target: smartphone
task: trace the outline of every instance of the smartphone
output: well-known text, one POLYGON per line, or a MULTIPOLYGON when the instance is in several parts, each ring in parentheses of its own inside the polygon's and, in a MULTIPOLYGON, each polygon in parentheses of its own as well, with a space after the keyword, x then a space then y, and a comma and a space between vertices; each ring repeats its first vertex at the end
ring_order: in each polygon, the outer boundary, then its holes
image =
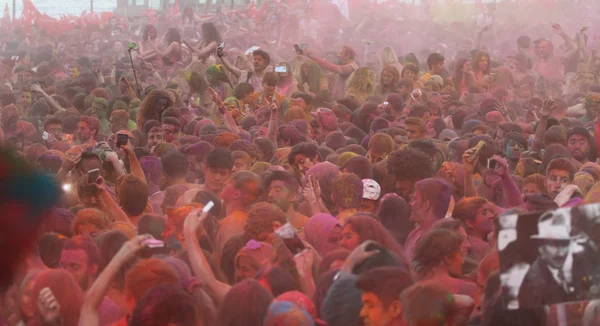
POLYGON ((298 44, 294 44, 293 46, 297 54, 301 55, 303 54, 303 50, 302 49, 298 44))
POLYGON ((202 213, 206 213, 210 211, 214 206, 214 202, 213 201, 209 201, 202 209, 202 213))
POLYGON ((471 155, 469 158, 469 159, 472 163, 478 156, 480 152, 486 145, 485 141, 482 140, 478 142, 478 143, 475 147, 474 146, 475 150, 471 155))
POLYGON ((100 170, 98 169, 93 169, 88 171, 88 183, 93 184, 91 183, 96 183, 96 181, 100 175, 100 170))
POLYGON ((411 98, 414 100, 420 100, 421 94, 422 96, 422 91, 420 89, 416 89, 411 92, 411 98))
POLYGON ((223 50, 225 46, 225 43, 223 42, 218 45, 218 50, 223 50))
POLYGON ((160 240, 152 239, 147 239, 142 242, 142 245, 147 247, 150 248, 160 248, 164 247, 164 242, 160 240))
POLYGON ((12 56, 11 59, 13 61, 18 61, 20 57, 18 56, 12 56))
POLYGON ((126 144, 128 142, 129 138, 130 137, 126 134, 117 134, 117 139, 116 144, 117 148, 121 147, 121 146, 126 144))
POLYGON ((47 141, 49 137, 49 133, 45 131, 42 133, 42 139, 47 141))
POLYGON ((492 158, 489 158, 487 162, 487 169, 490 170, 495 170, 497 167, 498 166, 498 162, 492 158))
POLYGON ((283 241, 286 246, 290 251, 294 255, 295 255, 303 251, 305 247, 302 241, 297 234, 294 228, 289 222, 276 229, 275 232, 283 241))
POLYGON ((281 73, 286 73, 287 71, 287 66, 281 65, 279 65, 275 67, 274 72, 281 73))

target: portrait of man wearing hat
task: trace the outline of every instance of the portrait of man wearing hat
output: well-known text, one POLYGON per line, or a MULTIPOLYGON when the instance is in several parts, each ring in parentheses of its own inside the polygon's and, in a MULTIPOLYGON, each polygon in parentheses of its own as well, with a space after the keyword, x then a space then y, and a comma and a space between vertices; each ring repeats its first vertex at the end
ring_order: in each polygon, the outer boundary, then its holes
POLYGON ((539 306, 584 299, 589 287, 588 269, 585 262, 580 256, 573 253, 571 244, 574 238, 571 234, 570 211, 562 209, 542 214, 538 221, 538 233, 530 237, 538 250, 538 257, 531 265, 521 284, 518 297, 520 308, 539 306))

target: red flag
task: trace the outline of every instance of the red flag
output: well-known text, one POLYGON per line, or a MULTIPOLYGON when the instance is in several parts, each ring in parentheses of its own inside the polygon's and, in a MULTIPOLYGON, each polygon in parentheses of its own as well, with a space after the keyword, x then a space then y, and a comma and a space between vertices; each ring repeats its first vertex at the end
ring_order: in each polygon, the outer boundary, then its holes
POLYGON ((7 3, 6 2, 3 15, 1 23, 2 27, 2 29, 6 31, 7 28, 10 28, 11 22, 10 13, 9 8, 7 3))
POLYGON ((254 0, 251 0, 249 4, 248 5, 246 12, 248 16, 252 17, 256 16, 258 12, 257 13, 255 2, 254 0))
POLYGON ((172 16, 174 16, 178 14, 179 14, 180 10, 179 12, 179 0, 175 0, 171 11, 172 16))
POLYGON ((34 19, 38 17, 42 14, 39 11, 32 2, 31 0, 23 0, 23 8, 22 15, 20 16, 24 17, 29 20, 36 20, 34 19))

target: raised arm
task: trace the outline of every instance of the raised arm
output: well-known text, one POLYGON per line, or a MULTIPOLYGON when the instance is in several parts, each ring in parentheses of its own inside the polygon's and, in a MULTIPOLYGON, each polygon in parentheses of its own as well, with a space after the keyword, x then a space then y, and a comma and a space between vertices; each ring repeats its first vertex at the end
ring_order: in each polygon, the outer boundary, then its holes
POLYGON ((271 103, 269 107, 270 111, 270 118, 268 126, 268 139, 270 139, 273 143, 276 149, 277 149, 278 128, 278 108, 276 104, 275 103, 271 103))
POLYGON ((134 257, 136 253, 144 246, 143 241, 152 238, 150 235, 141 235, 132 239, 125 243, 94 282, 86 294, 81 311, 79 322, 78 326, 95 326, 100 325, 99 313, 98 309, 112 282, 123 265, 134 257))
POLYGON ((464 181, 465 185, 464 194, 465 197, 472 197, 477 195, 476 187, 475 187, 473 175, 475 168, 476 163, 478 159, 477 157, 471 161, 471 156, 476 149, 472 148, 464 152, 462 159, 463 159, 464 177, 464 181))
POLYGON ((130 166, 131 174, 136 176, 145 182, 148 182, 145 178, 145 174, 135 154, 133 147, 132 147, 130 142, 128 141, 127 143, 121 146, 121 148, 126 154, 129 160, 130 164, 130 166))
POLYGON ((216 305, 219 305, 223 300, 231 286, 225 283, 218 281, 213 273, 207 260, 199 244, 199 240, 197 236, 197 231, 201 226, 208 215, 208 212, 204 213, 199 209, 195 209, 190 212, 186 218, 184 224, 184 233, 185 243, 192 270, 198 279, 214 300, 216 305))
POLYGON ((64 111, 65 109, 60 106, 60 104, 44 91, 39 84, 32 84, 31 86, 31 90, 42 95, 49 105, 51 109, 51 113, 53 114, 57 112, 64 111))
POLYGON ((576 42, 569 36, 565 33, 560 24, 552 24, 552 28, 553 32, 560 36, 566 44, 567 45, 567 49, 565 55, 566 58, 572 57, 574 55, 578 52, 579 48, 576 42))
POLYGON ((132 224, 127 215, 121 208, 118 204, 112 197, 110 193, 106 189, 105 180, 101 177, 99 177, 96 183, 100 192, 101 197, 105 205, 108 214, 116 221, 126 222, 127 223, 132 224))
POLYGON ((232 65, 222 54, 223 53, 218 53, 218 58, 227 70, 229 71, 238 78, 242 75, 242 70, 239 69, 232 65))
POLYGON ((219 113, 224 123, 226 128, 231 132, 235 133, 239 133, 239 130, 235 121, 229 112, 224 105, 219 95, 213 88, 209 88, 210 95, 213 102, 218 108, 219 113))
POLYGON ((521 193, 517 185, 516 185, 509 172, 510 171, 506 159, 494 154, 493 159, 498 162, 499 168, 496 170, 501 179, 501 181, 506 200, 509 207, 515 207, 523 204, 521 193))
POLYGON ((204 56, 216 50, 218 46, 218 44, 214 41, 205 46, 197 51, 195 54, 197 56, 204 56))
POLYGON ((532 151, 539 153, 542 148, 542 144, 543 136, 545 132, 548 120, 551 114, 557 107, 552 100, 546 100, 543 104, 541 109, 539 112, 540 119, 534 135, 534 141, 532 147, 532 151))
POLYGON ((353 72, 354 68, 350 65, 336 65, 329 62, 321 58, 315 56, 310 50, 306 49, 305 48, 304 53, 307 57, 311 59, 321 66, 321 68, 337 73, 342 74, 349 74, 353 72))

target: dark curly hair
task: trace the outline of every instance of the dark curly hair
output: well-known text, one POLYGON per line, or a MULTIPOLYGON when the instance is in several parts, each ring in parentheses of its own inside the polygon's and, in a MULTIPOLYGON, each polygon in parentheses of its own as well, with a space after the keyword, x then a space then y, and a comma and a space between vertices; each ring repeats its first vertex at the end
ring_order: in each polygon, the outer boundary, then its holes
POLYGON ((387 163, 387 171, 388 175, 392 176, 397 180, 417 181, 423 179, 432 177, 434 175, 433 168, 432 158, 420 150, 409 148, 402 149, 392 152, 387 163))

